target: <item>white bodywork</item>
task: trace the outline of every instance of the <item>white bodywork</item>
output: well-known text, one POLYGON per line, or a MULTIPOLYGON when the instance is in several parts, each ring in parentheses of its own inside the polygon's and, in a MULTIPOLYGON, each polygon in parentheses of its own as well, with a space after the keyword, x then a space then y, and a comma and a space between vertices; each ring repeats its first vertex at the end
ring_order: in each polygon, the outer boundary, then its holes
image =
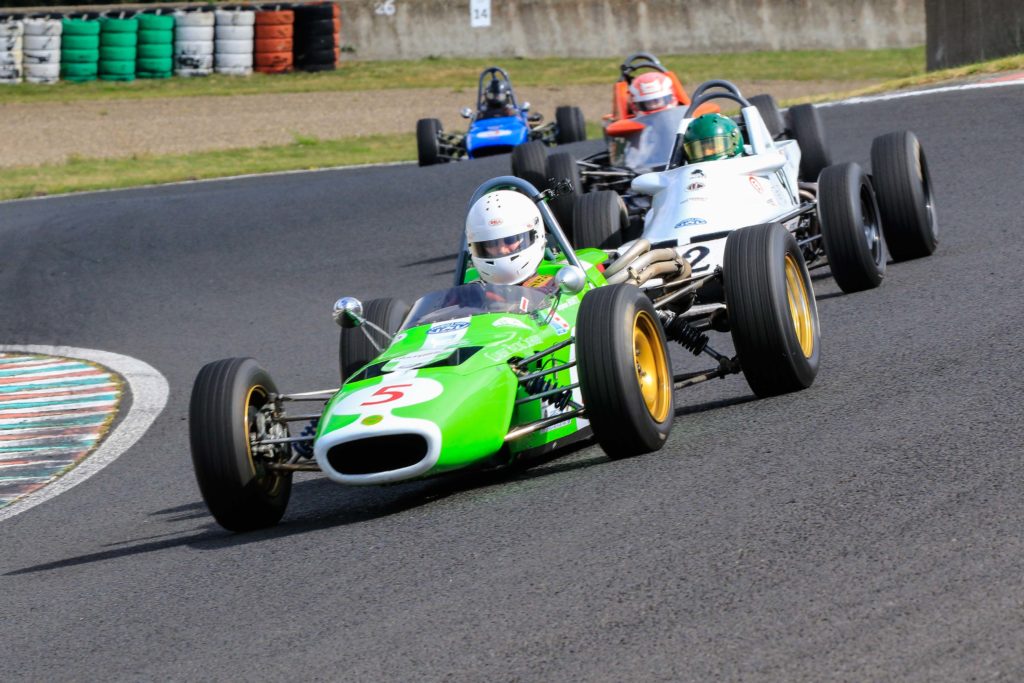
MULTIPOLYGON (((691 264, 694 275, 706 274, 722 264, 727 233, 743 227, 775 221, 789 213, 800 204, 797 180, 801 151, 795 140, 773 141, 755 106, 742 108, 748 138, 744 156, 683 165, 666 171, 643 174, 633 179, 632 190, 652 196, 652 205, 646 215, 642 237, 656 246, 670 246, 673 241, 677 249, 691 264)), ((693 119, 683 119, 676 134, 682 135, 693 119)), ((633 243, 627 243, 619 249, 623 254, 633 243)))

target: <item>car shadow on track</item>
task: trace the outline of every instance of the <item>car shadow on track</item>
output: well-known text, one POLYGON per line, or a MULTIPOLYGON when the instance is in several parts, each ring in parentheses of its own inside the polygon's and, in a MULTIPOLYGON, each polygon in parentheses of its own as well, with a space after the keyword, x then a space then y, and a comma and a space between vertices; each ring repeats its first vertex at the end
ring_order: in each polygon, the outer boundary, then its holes
POLYGON ((532 461, 530 468, 515 467, 499 470, 457 473, 417 482, 362 488, 342 487, 322 477, 296 482, 293 489, 293 508, 283 522, 273 528, 241 534, 232 534, 215 524, 201 501, 150 513, 151 516, 168 515, 167 522, 203 518, 208 521, 185 535, 175 532, 106 544, 104 550, 6 572, 5 576, 35 573, 184 547, 202 551, 215 551, 257 542, 264 543, 298 534, 355 524, 393 515, 437 501, 459 493, 578 470, 608 461, 604 453, 588 454, 581 452, 587 444, 579 444, 532 461))

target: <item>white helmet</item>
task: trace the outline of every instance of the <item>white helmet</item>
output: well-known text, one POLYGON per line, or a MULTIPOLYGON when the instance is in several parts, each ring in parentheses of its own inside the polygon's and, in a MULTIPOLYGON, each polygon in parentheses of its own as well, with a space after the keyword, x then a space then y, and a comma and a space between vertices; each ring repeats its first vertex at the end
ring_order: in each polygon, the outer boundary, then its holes
POLYGON ((544 224, 539 210, 532 200, 520 192, 507 190, 498 190, 482 196, 470 209, 466 221, 466 236, 473 264, 483 281, 494 284, 518 284, 535 274, 543 258, 546 242, 544 224))
POLYGON ((671 79, 664 74, 657 72, 649 72, 636 77, 628 87, 633 104, 639 114, 652 113, 678 104, 678 100, 675 95, 671 79))

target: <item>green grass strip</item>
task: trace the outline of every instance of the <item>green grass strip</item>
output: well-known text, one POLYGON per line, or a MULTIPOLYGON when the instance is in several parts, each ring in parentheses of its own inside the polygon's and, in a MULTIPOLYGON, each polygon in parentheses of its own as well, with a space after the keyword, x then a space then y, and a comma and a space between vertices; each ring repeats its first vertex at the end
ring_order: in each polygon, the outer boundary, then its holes
MULTIPOLYGON (((28 83, 0 88, 0 104, 28 102, 70 102, 86 100, 128 99, 420 88, 448 88, 461 92, 474 93, 480 69, 494 63, 507 69, 515 85, 529 87, 555 87, 570 84, 609 84, 617 79, 621 57, 597 59, 541 58, 498 58, 476 59, 432 58, 415 61, 375 61, 342 63, 336 71, 315 73, 255 74, 249 77, 214 75, 203 78, 175 78, 163 81, 60 83, 43 86, 28 83)), ((906 49, 764 52, 676 55, 661 56, 664 64, 678 74, 687 89, 712 77, 734 80, 863 80, 904 78, 924 73, 925 55, 923 46, 906 49)))

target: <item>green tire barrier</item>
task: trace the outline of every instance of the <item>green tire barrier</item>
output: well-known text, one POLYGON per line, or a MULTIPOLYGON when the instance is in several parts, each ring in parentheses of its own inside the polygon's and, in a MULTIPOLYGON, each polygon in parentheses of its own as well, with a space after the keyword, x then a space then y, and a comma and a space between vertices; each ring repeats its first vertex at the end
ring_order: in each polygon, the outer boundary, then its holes
POLYGON ((66 19, 62 19, 62 33, 64 37, 73 36, 98 36, 100 32, 100 24, 98 20, 66 19))
POLYGON ((129 19, 119 18, 103 18, 101 21, 101 33, 137 33, 139 26, 138 21, 133 18, 129 19))
POLYGON ((174 73, 170 71, 164 72, 155 72, 137 71, 136 76, 142 79, 166 79, 170 78, 174 73))
POLYGON ((61 56, 62 64, 95 64, 99 59, 99 49, 87 50, 64 49, 61 56))
POLYGON ((100 45, 103 47, 136 47, 138 40, 138 33, 115 32, 113 33, 103 33, 100 37, 100 45))
POLYGON ((173 15, 138 14, 136 17, 140 31, 172 31, 174 27, 175 23, 173 15))
POLYGON ((137 55, 135 47, 110 47, 104 46, 99 48, 99 60, 101 63, 109 61, 134 61, 137 55))
POLYGON ((149 44, 171 44, 173 41, 174 30, 140 30, 138 34, 138 45, 149 44))
POLYGON ((99 35, 98 34, 80 35, 63 35, 61 44, 62 49, 89 50, 95 50, 99 48, 99 35))
POLYGON ((74 82, 83 82, 96 80, 98 72, 98 64, 94 62, 92 63, 65 63, 61 64, 61 77, 66 80, 74 82))
POLYGON ((102 76, 106 75, 111 76, 134 76, 135 70, 135 59, 128 61, 103 61, 99 62, 99 71, 102 76))
POLYGON ((173 60, 170 56, 166 58, 139 58, 136 63, 138 72, 160 73, 167 72, 171 72, 173 68, 173 60))
POLYGON ((164 44, 154 43, 150 44, 140 42, 138 47, 137 56, 139 60, 146 59, 171 59, 173 56, 173 46, 170 41, 164 44))

